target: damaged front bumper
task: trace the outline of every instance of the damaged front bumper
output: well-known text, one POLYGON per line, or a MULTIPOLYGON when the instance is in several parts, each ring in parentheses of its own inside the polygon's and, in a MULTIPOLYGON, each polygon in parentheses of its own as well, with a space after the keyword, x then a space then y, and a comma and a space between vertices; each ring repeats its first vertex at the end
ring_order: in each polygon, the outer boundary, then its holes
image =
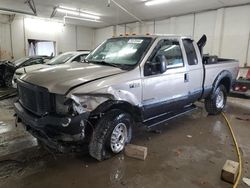
POLYGON ((17 118, 17 122, 21 122, 31 134, 43 143, 50 148, 63 153, 72 151, 79 150, 79 146, 85 143, 87 139, 85 133, 86 135, 87 122, 90 113, 85 113, 75 116, 70 116, 64 117, 53 115, 48 115, 41 117, 35 115, 26 110, 19 102, 14 103, 14 107, 16 114, 17 118))

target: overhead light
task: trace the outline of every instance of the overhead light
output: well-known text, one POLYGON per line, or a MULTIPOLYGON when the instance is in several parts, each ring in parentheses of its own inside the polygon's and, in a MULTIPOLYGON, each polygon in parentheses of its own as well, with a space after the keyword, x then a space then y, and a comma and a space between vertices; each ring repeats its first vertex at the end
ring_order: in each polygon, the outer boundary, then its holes
POLYGON ((63 6, 59 6, 59 8, 65 9, 68 10, 77 11, 77 9, 75 8, 67 7, 63 6))
POLYGON ((89 11, 84 10, 80 9, 80 12, 93 15, 98 16, 102 16, 100 14, 95 12, 89 11))
POLYGON ((71 19, 81 20, 86 21, 94 22, 98 22, 98 23, 102 21, 98 20, 92 19, 77 17, 71 16, 64 16, 64 19, 68 18, 71 19))
POLYGON ((89 11, 84 11, 79 9, 67 7, 61 6, 59 6, 59 7, 55 9, 59 12, 65 13, 70 15, 79 16, 86 18, 98 20, 100 19, 100 16, 96 14, 98 13, 93 13, 89 11))
POLYGON ((100 17, 95 15, 92 15, 84 13, 82 13, 81 11, 80 16, 93 19, 100 19, 100 17))
POLYGON ((145 2, 145 5, 148 6, 156 5, 166 3, 172 1, 170 0, 152 0, 145 2))
POLYGON ((58 8, 57 9, 58 12, 69 14, 72 15, 79 15, 80 13, 75 11, 69 10, 58 8))

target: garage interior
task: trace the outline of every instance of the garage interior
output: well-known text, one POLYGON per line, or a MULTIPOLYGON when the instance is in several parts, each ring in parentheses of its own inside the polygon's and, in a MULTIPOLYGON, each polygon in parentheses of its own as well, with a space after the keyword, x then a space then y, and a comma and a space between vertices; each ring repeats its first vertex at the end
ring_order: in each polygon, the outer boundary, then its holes
MULTIPOLYGON (((108 38, 136 36, 148 36, 160 34, 166 35, 189 36, 197 42, 204 33, 207 37, 207 42, 202 53, 239 61, 239 72, 236 83, 240 83, 240 92, 235 85, 227 99, 226 105, 223 110, 232 128, 238 144, 242 162, 242 168, 238 187, 250 187, 250 141, 249 137, 250 131, 250 25, 250 0, 119 0, 0 0, 0 63, 11 61, 30 56, 46 56, 46 61, 63 53, 79 51, 91 52, 108 38), (241 83, 247 83, 244 87, 241 83)), ((140 160, 129 157, 123 151, 111 158, 100 162, 94 159, 89 155, 87 145, 81 152, 59 153, 45 147, 22 126, 16 126, 17 121, 13 104, 18 100, 18 91, 11 86, 7 87, 5 81, 0 81, 0 187, 6 188, 23 187, 27 188, 42 187, 142 187, 146 188, 157 187, 189 187, 198 188, 233 187, 233 184, 222 180, 221 175, 223 166, 227 160, 239 162, 237 150, 229 128, 225 119, 222 114, 213 116, 208 114, 204 107, 204 100, 195 102, 196 110, 153 127, 149 128, 140 123, 133 128, 132 144, 147 147, 147 156, 145 160, 140 160)), ((36 76, 27 72, 28 68, 24 68, 24 73, 36 76)), ((1 74, 0 79, 5 77, 1 74)))

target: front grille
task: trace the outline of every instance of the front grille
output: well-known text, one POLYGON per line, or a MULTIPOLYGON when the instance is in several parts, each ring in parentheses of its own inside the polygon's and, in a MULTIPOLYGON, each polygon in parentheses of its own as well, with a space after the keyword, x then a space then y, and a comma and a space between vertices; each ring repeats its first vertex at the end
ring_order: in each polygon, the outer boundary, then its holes
POLYGON ((23 107, 35 114, 41 116, 51 112, 51 104, 52 94, 50 94, 46 88, 41 87, 37 86, 18 80, 17 84, 19 97, 19 100, 23 107))

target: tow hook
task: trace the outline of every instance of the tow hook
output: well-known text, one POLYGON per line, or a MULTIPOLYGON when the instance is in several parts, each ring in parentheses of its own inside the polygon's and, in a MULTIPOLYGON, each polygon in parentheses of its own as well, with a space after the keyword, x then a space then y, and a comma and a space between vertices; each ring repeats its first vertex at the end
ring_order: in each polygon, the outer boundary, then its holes
POLYGON ((65 118, 66 119, 63 121, 66 121, 61 124, 63 127, 68 127, 71 122, 71 118, 65 118))
POLYGON ((81 120, 80 125, 82 128, 81 137, 84 138, 85 136, 85 125, 84 120, 81 120))

